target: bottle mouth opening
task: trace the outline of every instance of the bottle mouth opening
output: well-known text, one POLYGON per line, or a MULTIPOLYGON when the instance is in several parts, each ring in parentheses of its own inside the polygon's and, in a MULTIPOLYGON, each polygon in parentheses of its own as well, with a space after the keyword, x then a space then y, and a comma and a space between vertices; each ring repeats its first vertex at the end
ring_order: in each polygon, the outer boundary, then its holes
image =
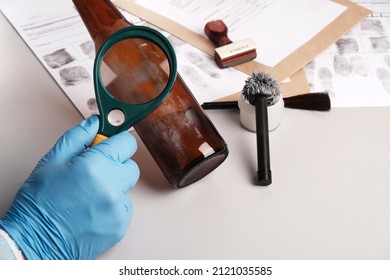
POLYGON ((223 163, 227 157, 229 152, 225 145, 225 149, 217 152, 191 165, 190 167, 183 171, 174 185, 177 188, 182 188, 194 183, 198 181, 206 176, 213 171, 223 163))

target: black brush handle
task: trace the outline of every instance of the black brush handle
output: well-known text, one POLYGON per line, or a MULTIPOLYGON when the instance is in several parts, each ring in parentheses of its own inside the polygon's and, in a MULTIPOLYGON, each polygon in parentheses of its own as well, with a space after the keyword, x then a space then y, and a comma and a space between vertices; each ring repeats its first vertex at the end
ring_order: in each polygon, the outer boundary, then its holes
POLYGON ((267 103, 266 98, 262 96, 256 98, 255 106, 256 124, 257 155, 258 168, 257 175, 257 179, 256 184, 262 186, 267 186, 271 184, 272 180, 270 162, 269 139, 267 103))
MULTIPOLYGON (((310 110, 319 111, 329 111, 331 108, 331 101, 328 93, 324 92, 317 92, 315 93, 306 93, 294 96, 288 97, 283 98, 284 102, 284 107, 294 109, 310 110)), ((206 102, 202 104, 202 108, 206 110, 209 109, 238 109, 238 101, 218 101, 216 102, 206 102)))
POLYGON ((238 109, 238 102, 236 101, 223 101, 219 102, 204 102, 201 106, 204 110, 215 109, 238 109))

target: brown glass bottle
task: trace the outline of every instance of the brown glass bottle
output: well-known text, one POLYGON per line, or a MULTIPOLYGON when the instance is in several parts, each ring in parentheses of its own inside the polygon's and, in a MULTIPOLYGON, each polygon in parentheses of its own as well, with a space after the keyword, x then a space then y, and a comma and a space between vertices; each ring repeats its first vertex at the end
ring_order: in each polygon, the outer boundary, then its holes
MULTIPOLYGON (((222 163, 228 155, 227 145, 212 123, 203 111, 178 73, 176 81, 170 94, 160 106, 144 119, 134 125, 135 130, 161 169, 170 184, 178 188, 184 187, 197 181, 212 171, 222 163)), ((76 7, 95 44, 95 49, 98 50, 105 40, 113 33, 118 30, 131 25, 109 0, 72 0, 76 7)))

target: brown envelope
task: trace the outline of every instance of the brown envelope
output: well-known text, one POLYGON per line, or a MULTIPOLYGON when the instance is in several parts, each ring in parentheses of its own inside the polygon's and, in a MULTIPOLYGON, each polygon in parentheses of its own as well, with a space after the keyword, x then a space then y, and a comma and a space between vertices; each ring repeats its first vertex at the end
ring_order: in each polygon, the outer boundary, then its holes
MULTIPOLYGON (((259 72, 261 71, 270 73, 275 79, 281 82, 287 78, 291 78, 289 82, 279 84, 284 97, 305 93, 310 91, 304 72, 302 68, 315 57, 326 49, 348 31, 356 24, 370 13, 369 10, 347 0, 331 0, 347 7, 345 11, 331 23, 310 40, 273 67, 269 67, 255 61, 251 61, 235 66, 235 68, 249 75, 253 72, 259 72)), ((163 16, 141 6, 135 3, 135 0, 114 0, 113 2, 118 6, 172 34, 212 56, 214 55, 214 50, 215 46, 206 37, 196 33, 181 25, 163 16)), ((237 99, 238 93, 235 93, 230 96, 222 99, 225 100, 237 99)))

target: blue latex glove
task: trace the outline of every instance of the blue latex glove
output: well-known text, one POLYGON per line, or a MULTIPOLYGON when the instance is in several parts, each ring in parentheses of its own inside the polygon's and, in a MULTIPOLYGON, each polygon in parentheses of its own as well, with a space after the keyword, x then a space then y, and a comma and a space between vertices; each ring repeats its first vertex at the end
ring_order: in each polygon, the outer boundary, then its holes
POLYGON ((99 121, 97 116, 93 115, 65 133, 57 142, 53 148, 42 158, 17 194, 5 217, 0 220, 0 226, 9 234, 25 255, 27 259, 94 259, 99 255, 122 239, 129 225, 133 211, 129 191, 136 183, 139 177, 139 169, 135 162, 130 159, 137 149, 135 138, 129 132, 122 132, 84 151, 91 144, 98 130, 99 121))

